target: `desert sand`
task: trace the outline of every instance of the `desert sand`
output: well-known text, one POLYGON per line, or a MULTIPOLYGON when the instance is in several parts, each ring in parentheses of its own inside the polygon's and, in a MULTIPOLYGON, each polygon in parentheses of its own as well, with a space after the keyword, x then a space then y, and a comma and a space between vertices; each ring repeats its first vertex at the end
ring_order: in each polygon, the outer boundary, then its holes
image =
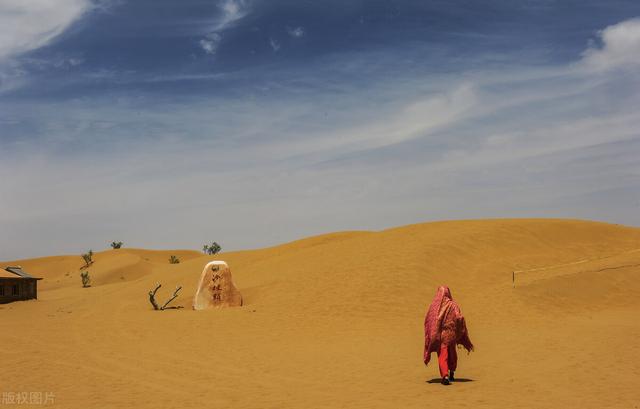
POLYGON ((640 229, 587 221, 533 219, 436 222, 406 226, 378 232, 353 231, 318 236, 270 248, 209 256, 195 251, 156 251, 125 248, 96 253, 91 268, 92 288, 82 288, 79 275, 83 262, 79 254, 3 262, 2 266, 18 264, 33 275, 45 278, 39 282, 39 299, 0 305, 0 354, 2 369, 0 392, 54 392, 56 408, 405 408, 452 407, 533 408, 640 408, 640 229), (440 284, 449 285, 466 318, 476 351, 468 355, 461 350, 456 382, 450 386, 440 386, 434 361, 426 368, 422 362, 424 312, 440 284), (193 312, 191 304, 203 266, 211 260, 226 260, 244 299, 244 307, 193 312), (153 311, 146 295, 157 281, 164 285, 157 294, 162 301, 180 284, 184 289, 174 304, 186 307, 179 310, 153 311), (171 253, 181 258, 181 264, 168 264, 171 253), (512 283, 512 270, 524 271, 516 273, 515 289, 512 283))

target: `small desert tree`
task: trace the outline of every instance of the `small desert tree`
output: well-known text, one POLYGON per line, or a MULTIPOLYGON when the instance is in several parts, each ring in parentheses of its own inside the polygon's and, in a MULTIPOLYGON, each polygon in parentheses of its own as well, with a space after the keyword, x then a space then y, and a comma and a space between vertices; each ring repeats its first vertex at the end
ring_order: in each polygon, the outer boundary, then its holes
POLYGON ((91 281, 88 270, 80 273, 81 276, 83 288, 86 288, 91 286, 91 281))
POLYGON ((180 259, 176 256, 175 255, 171 255, 169 259, 169 263, 172 264, 176 264, 180 263, 180 259))
POLYGON ((210 255, 214 255, 220 252, 222 248, 221 247, 217 242, 213 242, 209 245, 210 244, 205 244, 203 247, 203 252, 206 254, 210 255))
POLYGON ((88 252, 81 255, 85 263, 85 267, 91 265, 93 262, 92 258, 93 254, 93 252, 94 251, 90 250, 88 252))
POLYGON ((122 241, 118 241, 118 242, 115 241, 111 243, 111 247, 114 249, 120 249, 122 247, 123 243, 122 241))

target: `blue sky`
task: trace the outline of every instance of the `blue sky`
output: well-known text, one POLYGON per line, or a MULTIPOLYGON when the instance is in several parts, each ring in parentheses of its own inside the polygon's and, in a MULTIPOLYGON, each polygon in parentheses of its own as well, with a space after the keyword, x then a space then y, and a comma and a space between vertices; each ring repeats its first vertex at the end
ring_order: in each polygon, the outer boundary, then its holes
POLYGON ((0 260, 103 249, 114 239, 134 247, 200 249, 205 242, 219 241, 226 250, 262 247, 318 233, 355 229, 376 229, 430 220, 499 217, 571 217, 640 226, 640 8, 638 1, 472 1, 47 0, 0 0, 0 260))

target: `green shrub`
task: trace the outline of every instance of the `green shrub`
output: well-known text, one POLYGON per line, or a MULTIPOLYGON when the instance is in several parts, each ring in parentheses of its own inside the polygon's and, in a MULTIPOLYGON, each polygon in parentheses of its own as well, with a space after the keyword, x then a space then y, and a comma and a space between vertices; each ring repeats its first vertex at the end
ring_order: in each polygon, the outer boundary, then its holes
POLYGON ((85 263, 85 266, 88 266, 92 264, 93 262, 92 258, 93 254, 93 252, 94 251, 90 250, 88 252, 81 255, 85 263))
POLYGON ((221 247, 217 242, 213 242, 209 245, 205 244, 203 247, 203 251, 205 254, 212 255, 216 254, 220 252, 222 248, 221 247))
POLYGON ((169 259, 169 263, 172 264, 176 264, 180 263, 180 259, 174 255, 171 255, 169 259))
POLYGON ((81 276, 83 288, 86 288, 91 286, 91 281, 88 270, 80 273, 81 276))
POLYGON ((111 243, 111 247, 114 249, 120 249, 122 247, 123 243, 122 241, 115 242, 115 241, 111 243))

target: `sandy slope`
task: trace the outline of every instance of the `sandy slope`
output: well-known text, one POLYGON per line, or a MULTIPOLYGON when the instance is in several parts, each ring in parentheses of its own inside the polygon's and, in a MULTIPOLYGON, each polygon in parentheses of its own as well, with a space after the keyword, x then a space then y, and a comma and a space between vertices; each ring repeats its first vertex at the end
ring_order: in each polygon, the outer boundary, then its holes
POLYGON ((197 407, 298 408, 412 408, 441 407, 446 401, 457 407, 607 407, 640 408, 640 250, 640 229, 591 222, 552 220, 487 220, 420 224, 378 232, 348 232, 320 236, 262 250, 228 253, 215 257, 188 251, 113 250, 97 253, 91 271, 94 287, 81 289, 79 274, 80 256, 53 257, 2 263, 20 264, 28 271, 42 277, 39 300, 0 306, 0 357, 3 368, 0 391, 54 391, 56 408, 120 407, 187 408, 197 407), (422 365, 422 321, 426 307, 440 283, 448 283, 467 318, 471 337, 478 349, 469 356, 461 352, 458 376, 467 380, 447 387, 427 382, 437 377, 437 367, 422 365), (217 258, 228 261, 247 304, 241 308, 194 313, 189 307, 203 264, 217 258), (183 296, 176 301, 186 309, 160 312, 151 311, 146 292, 157 282, 164 283, 159 297, 166 297, 177 284, 184 285, 183 296), (169 254, 178 254, 183 263, 169 265, 169 254), (517 273, 516 288, 512 287, 512 270, 533 270, 517 273))

